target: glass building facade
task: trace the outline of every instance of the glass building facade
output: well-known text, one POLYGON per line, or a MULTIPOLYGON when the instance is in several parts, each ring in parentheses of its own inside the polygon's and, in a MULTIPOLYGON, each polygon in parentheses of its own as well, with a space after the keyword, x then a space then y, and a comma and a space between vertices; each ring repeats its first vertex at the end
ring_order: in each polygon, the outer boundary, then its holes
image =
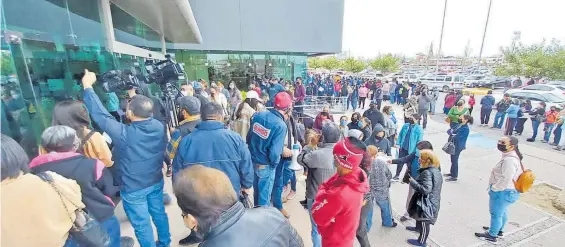
MULTIPOLYGON (((105 34, 98 0, 2 0, 0 27, 2 31, 1 44, 1 76, 0 80, 2 99, 0 111, 1 115, 1 132, 12 137, 23 146, 31 159, 37 155, 40 136, 44 129, 50 126, 53 107, 58 102, 66 100, 81 100, 81 88, 79 80, 85 68, 98 74, 114 69, 125 69, 144 63, 144 58, 135 56, 108 52, 105 34)), ((245 89, 253 79, 265 76, 290 80, 298 76, 306 76, 306 53, 291 53, 219 51, 169 50, 167 52, 174 55, 177 61, 184 64, 188 80, 204 79, 208 81, 236 82, 240 88, 245 89)), ((112 3, 110 6, 115 40, 130 45, 152 51, 161 51, 161 42, 159 34, 112 3)), ((110 104, 111 93, 107 93, 96 83, 95 90, 104 104, 110 104)), ((154 95, 160 94, 159 88, 152 83, 149 92, 154 95)), ((125 92, 117 93, 118 98, 125 98, 125 92)), ((146 72, 142 65, 142 72, 146 72)))

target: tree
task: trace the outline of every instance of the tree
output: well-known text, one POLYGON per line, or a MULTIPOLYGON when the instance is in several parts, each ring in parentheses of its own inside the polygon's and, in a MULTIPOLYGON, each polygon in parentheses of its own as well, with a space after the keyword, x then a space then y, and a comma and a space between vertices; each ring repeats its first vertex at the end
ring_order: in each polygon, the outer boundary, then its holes
POLYGON ((399 65, 400 59, 396 57, 391 54, 386 54, 388 55, 381 55, 374 59, 369 62, 369 66, 374 69, 383 72, 383 73, 395 71, 399 69, 399 65))
POLYGON ((307 59, 308 67, 310 68, 317 69, 322 67, 322 60, 318 57, 310 57, 307 59))
POLYGON ((342 61, 343 69, 350 72, 357 73, 365 69, 366 68, 366 64, 364 62, 351 57, 342 61))
POLYGON ((7 52, 2 51, 1 53, 0 62, 0 71, 1 75, 10 75, 15 73, 12 61, 11 55, 7 52))
POLYGON ((323 58, 321 61, 321 67, 326 69, 329 70, 333 70, 338 68, 341 67, 341 62, 335 57, 331 56, 329 57, 323 58))
POLYGON ((512 76, 543 77, 548 77, 551 79, 565 79, 565 46, 561 45, 555 38, 547 46, 545 41, 530 45, 525 45, 521 42, 519 33, 515 33, 511 45, 503 48, 501 50, 505 60, 504 64, 498 67, 495 71, 495 75, 512 76))

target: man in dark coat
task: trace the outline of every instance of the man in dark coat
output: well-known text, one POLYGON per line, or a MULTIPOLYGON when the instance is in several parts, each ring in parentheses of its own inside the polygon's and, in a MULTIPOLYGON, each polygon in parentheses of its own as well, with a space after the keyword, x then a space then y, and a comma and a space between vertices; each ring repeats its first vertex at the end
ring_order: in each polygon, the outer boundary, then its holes
POLYGON ((384 126, 385 125, 385 121, 383 113, 377 108, 377 105, 375 101, 371 101, 371 102, 369 106, 371 107, 363 113, 363 117, 368 117, 371 122, 372 126, 370 127, 374 128, 374 126, 378 123, 382 125, 380 126, 384 126))

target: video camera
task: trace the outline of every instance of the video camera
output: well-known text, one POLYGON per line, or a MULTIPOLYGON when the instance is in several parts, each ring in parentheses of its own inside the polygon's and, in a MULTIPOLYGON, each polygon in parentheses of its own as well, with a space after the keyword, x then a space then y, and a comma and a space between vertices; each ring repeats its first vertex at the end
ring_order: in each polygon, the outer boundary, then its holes
POLYGON ((114 92, 122 90, 128 90, 141 87, 140 82, 149 83, 155 83, 163 89, 171 87, 169 84, 185 78, 184 73, 184 68, 173 60, 170 55, 166 55, 166 60, 154 63, 154 60, 148 60, 144 63, 148 73, 148 76, 144 76, 139 65, 134 66, 130 69, 118 70, 111 70, 104 73, 97 78, 101 83, 106 92, 114 92))

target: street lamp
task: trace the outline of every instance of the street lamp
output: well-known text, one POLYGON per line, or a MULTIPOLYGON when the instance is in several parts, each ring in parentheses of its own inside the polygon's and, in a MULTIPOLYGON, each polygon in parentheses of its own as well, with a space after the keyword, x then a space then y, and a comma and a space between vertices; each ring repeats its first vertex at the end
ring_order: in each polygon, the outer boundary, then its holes
POLYGON ((490 14, 491 10, 492 0, 490 0, 489 3, 488 11, 483 34, 481 46, 480 50, 478 64, 480 69, 482 55, 485 38, 488 25, 489 21, 490 14))
POLYGON ((441 30, 440 35, 440 39, 438 52, 436 60, 436 75, 438 74, 439 68, 439 63, 441 55, 442 42, 444 29, 445 20, 447 4, 447 0, 445 0, 444 4, 444 8, 442 22, 441 30))

